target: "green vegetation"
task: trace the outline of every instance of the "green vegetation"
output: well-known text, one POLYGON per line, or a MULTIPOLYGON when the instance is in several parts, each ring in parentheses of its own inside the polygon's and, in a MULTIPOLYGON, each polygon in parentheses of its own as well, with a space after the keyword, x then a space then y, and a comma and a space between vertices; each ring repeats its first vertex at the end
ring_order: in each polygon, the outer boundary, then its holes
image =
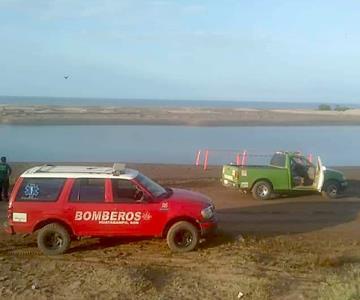
POLYGON ((349 107, 338 105, 336 105, 334 109, 334 111, 345 111, 351 109, 349 107))
POLYGON ((330 105, 326 104, 320 104, 318 108, 318 110, 325 111, 331 111, 332 109, 330 105))
POLYGON ((335 273, 331 276, 324 282, 320 288, 319 299, 334 300, 342 299, 347 300, 356 299, 360 299, 360 269, 354 266, 349 268, 344 274, 335 273))
POLYGON ((333 110, 331 106, 332 105, 326 104, 321 104, 318 106, 318 110, 323 111, 332 111, 330 110, 339 111, 345 111, 350 109, 349 107, 340 105, 336 105, 333 110))

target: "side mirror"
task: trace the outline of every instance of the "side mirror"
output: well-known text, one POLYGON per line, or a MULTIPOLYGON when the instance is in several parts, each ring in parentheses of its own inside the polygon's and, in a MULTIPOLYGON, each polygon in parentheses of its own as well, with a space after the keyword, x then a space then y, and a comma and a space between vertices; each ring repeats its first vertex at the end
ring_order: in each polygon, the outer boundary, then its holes
POLYGON ((141 190, 140 189, 136 189, 136 190, 133 197, 134 197, 134 200, 138 202, 142 201, 144 197, 144 192, 141 190))
POLYGON ((153 199, 141 190, 137 190, 136 194, 134 196, 135 201, 138 202, 151 202, 152 200, 153 199))

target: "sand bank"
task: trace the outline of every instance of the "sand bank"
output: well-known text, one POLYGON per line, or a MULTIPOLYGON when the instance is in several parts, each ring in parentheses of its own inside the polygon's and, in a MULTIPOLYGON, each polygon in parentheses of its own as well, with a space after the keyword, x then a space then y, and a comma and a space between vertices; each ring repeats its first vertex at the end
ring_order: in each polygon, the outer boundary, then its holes
POLYGON ((290 110, 286 109, 282 110, 243 109, 237 108, 197 108, 183 107, 175 108, 159 107, 155 108, 141 107, 105 107, 99 106, 77 107, 53 106, 20 106, 0 105, 0 124, 39 125, 172 125, 195 126, 277 126, 293 125, 302 126, 327 125, 360 125, 360 109, 352 109, 344 112, 330 111, 304 110, 298 109, 290 110))

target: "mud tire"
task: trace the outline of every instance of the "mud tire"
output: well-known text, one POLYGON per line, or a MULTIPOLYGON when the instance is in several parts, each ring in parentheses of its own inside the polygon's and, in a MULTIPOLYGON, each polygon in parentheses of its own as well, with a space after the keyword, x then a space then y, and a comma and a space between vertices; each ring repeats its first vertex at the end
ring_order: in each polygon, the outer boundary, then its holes
POLYGON ((327 199, 335 199, 339 196, 340 190, 340 184, 336 181, 332 180, 332 181, 325 182, 322 192, 322 196, 327 199))
POLYGON ((189 222, 185 221, 179 221, 171 226, 167 234, 167 244, 171 251, 176 252, 188 252, 193 250, 199 245, 200 236, 198 228, 189 222))
POLYGON ((38 248, 46 255, 57 255, 62 254, 68 250, 70 246, 71 240, 68 230, 61 225, 57 223, 50 223, 40 229, 37 235, 37 240, 38 248))
POLYGON ((252 190, 252 194, 254 199, 259 200, 266 200, 270 199, 273 191, 272 192, 272 187, 270 183, 266 181, 259 181, 253 186, 252 190))

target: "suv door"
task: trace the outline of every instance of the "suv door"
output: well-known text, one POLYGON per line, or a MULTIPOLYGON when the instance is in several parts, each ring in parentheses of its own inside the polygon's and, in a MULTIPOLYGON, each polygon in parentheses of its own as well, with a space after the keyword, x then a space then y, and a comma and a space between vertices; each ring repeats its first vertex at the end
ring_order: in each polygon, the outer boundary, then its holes
POLYGON ((323 185, 324 181, 324 168, 322 164, 321 158, 319 156, 318 158, 316 171, 315 178, 313 186, 314 190, 316 190, 321 193, 323 185))
POLYGON ((100 224, 102 220, 105 220, 111 216, 106 202, 109 197, 107 197, 105 179, 101 178, 79 178, 73 180, 73 182, 66 206, 65 211, 67 218, 72 224, 73 230, 76 235, 101 235, 105 229, 100 224))
POLYGON ((113 218, 114 220, 111 227, 109 230, 112 234, 121 235, 148 236, 159 236, 161 233, 167 219, 167 205, 166 201, 157 201, 152 198, 148 191, 134 181, 122 179, 111 179, 112 189, 112 204, 109 204, 111 211, 115 212, 113 218))

